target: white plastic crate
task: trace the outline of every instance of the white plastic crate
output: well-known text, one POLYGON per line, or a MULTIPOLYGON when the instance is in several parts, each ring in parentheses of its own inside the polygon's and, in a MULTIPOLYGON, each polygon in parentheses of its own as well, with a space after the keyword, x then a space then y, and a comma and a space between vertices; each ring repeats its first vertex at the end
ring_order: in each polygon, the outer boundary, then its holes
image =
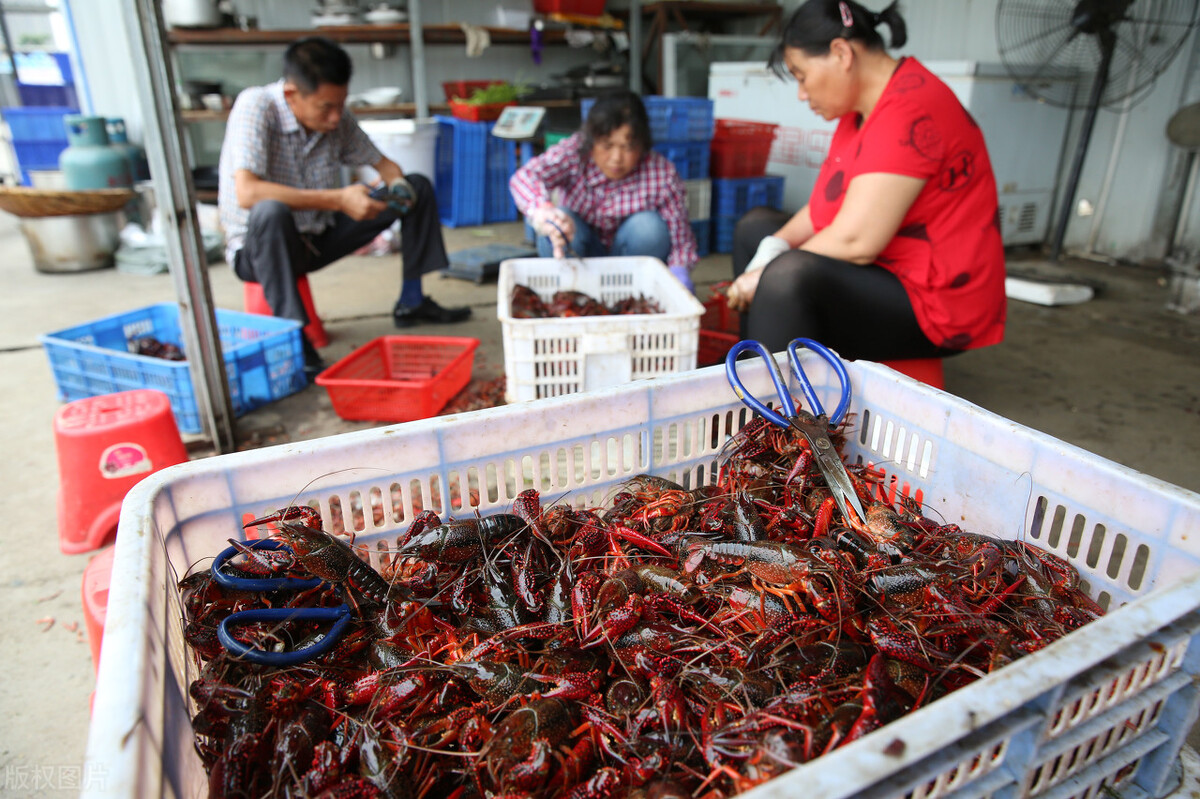
POLYGON ((626 257, 507 260, 501 263, 498 279, 498 317, 502 326, 506 379, 506 399, 509 403, 595 390, 623 384, 631 380, 695 370, 699 343, 699 321, 704 309, 697 299, 655 257, 626 257), (511 313, 511 293, 516 284, 528 285, 546 302, 559 290, 581 291, 609 305, 626 297, 642 295, 659 303, 665 313, 632 315, 535 319, 515 319, 511 313))
MULTIPOLYGON (((874 363, 848 363, 854 393, 848 459, 878 463, 889 473, 895 490, 923 498, 929 514, 955 520, 967 529, 1025 539, 1072 561, 1109 614, 1048 647, 742 796, 754 799, 791 796, 1042 797, 1160 796, 1170 788, 1171 769, 1196 714, 1200 627, 1200 495, 1141 474, 980 409, 874 363)), ((85 773, 99 776, 83 794, 90 797, 204 796, 206 779, 193 745, 187 687, 198 673, 182 642, 178 578, 222 550, 244 520, 293 502, 316 503, 326 520, 342 520, 368 546, 395 541, 420 506, 451 515, 508 510, 519 491, 534 486, 545 499, 596 504, 630 476, 647 471, 693 485, 709 482, 722 444, 750 418, 725 381, 723 368, 716 367, 602 391, 387 427, 190 462, 155 473, 130 491, 122 509, 85 773)), ((764 368, 741 370, 748 391, 771 397, 764 368)), ((832 396, 830 371, 817 360, 806 366, 821 396, 832 396)))
POLYGON ((712 182, 710 178, 692 179, 683 181, 686 193, 689 220, 708 220, 712 214, 712 182))

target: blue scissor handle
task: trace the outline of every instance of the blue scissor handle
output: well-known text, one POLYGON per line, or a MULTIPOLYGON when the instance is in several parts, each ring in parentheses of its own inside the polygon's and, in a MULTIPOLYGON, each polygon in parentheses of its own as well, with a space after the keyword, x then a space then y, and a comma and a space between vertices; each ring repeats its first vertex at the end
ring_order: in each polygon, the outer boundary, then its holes
POLYGON ((840 385, 840 399, 835 411, 829 418, 830 424, 834 426, 840 424, 849 406, 851 395, 849 375, 841 358, 831 350, 818 342, 807 338, 798 338, 790 342, 787 349, 791 368, 799 383, 813 415, 819 416, 824 413, 823 407, 816 395, 809 379, 800 362, 798 350, 804 348, 813 350, 832 367, 838 377, 840 385))
MULTIPOLYGON (((318 578, 305 579, 301 578, 244 578, 226 574, 220 569, 228 560, 240 553, 236 547, 230 546, 221 552, 214 560, 211 570, 214 581, 223 587, 232 590, 258 592, 281 590, 304 590, 317 587, 322 581, 318 578)), ((250 549, 278 550, 288 548, 284 544, 271 538, 244 542, 250 549)))
POLYGON ((781 427, 790 427, 789 418, 795 415, 795 403, 786 386, 783 376, 775 359, 763 344, 755 340, 742 340, 733 345, 726 357, 725 363, 727 379, 738 398, 769 421, 781 427), (768 407, 745 389, 737 373, 737 359, 740 354, 752 350, 767 363, 770 375, 780 402, 780 409, 787 415, 786 417, 768 407))
MULTIPOLYGON (((264 608, 241 611, 230 615, 221 622, 217 631, 219 641, 232 655, 258 664, 282 667, 297 665, 325 653, 336 643, 351 618, 351 609, 344 604, 334 608, 264 608), (306 647, 284 652, 267 652, 236 640, 230 631, 231 627, 258 622, 274 622, 283 623, 291 621, 334 622, 333 626, 319 642, 306 647)), ((286 590, 299 591, 318 587, 323 581, 318 578, 243 578, 223 573, 221 568, 229 559, 240 553, 236 547, 230 545, 215 558, 211 569, 214 581, 227 589, 254 592, 286 590)), ((286 545, 271 538, 245 542, 248 548, 270 550, 287 549, 286 545)))
POLYGON ((281 667, 297 665, 327 652, 336 643, 351 618, 351 609, 344 604, 334 608, 268 608, 240 611, 225 618, 220 624, 217 631, 219 641, 232 655, 257 664, 281 667), (232 626, 258 622, 285 622, 290 621, 334 621, 333 627, 318 642, 299 649, 281 652, 270 652, 259 649, 236 640, 228 629, 232 626))

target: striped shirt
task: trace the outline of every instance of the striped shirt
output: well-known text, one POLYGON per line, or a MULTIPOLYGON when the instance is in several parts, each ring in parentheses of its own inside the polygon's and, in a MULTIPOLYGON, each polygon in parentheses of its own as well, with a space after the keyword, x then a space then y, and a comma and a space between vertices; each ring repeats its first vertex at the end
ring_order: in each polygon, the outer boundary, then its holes
POLYGON ((631 173, 618 181, 609 180, 594 162, 579 153, 581 134, 577 133, 551 147, 516 171, 510 180, 510 188, 516 205, 522 213, 530 212, 542 202, 549 200, 551 190, 561 188, 564 192, 562 205, 578 214, 597 231, 604 246, 611 247, 618 227, 628 216, 643 211, 657 211, 667 225, 672 243, 667 266, 681 266, 691 269, 698 259, 696 242, 688 217, 685 188, 673 164, 659 153, 652 151, 645 153, 631 173))
MULTIPOLYGON (((243 246, 250 211, 237 203, 234 174, 238 170, 248 170, 263 180, 302 189, 328 189, 343 186, 341 167, 377 164, 382 155, 364 132, 349 109, 344 111, 338 128, 332 133, 309 132, 301 125, 284 99, 283 84, 282 80, 266 86, 250 87, 239 94, 231 110, 220 155, 218 204, 221 223, 225 233, 227 262, 232 265, 237 252, 243 246)), ((319 233, 329 225, 333 215, 331 211, 297 210, 293 212, 300 233, 319 233)))

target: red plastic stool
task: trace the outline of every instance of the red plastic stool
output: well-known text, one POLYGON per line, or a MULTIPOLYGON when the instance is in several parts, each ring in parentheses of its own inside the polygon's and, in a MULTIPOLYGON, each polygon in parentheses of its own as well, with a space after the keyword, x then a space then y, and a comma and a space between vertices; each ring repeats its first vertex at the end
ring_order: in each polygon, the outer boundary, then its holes
POLYGON ((88 637, 94 668, 98 671, 101 645, 106 617, 107 604, 113 566, 114 546, 108 546, 90 560, 84 572, 82 582, 82 600, 88 637))
MULTIPOLYGON (((305 334, 314 347, 325 347, 329 342, 329 337, 324 328, 321 320, 316 311, 306 274, 297 279, 297 287, 303 304, 310 321, 304 329, 305 334)), ((266 301, 260 284, 247 282, 244 285, 244 310, 249 313, 264 315, 271 315, 272 311, 266 301)))
POLYGON ((928 358, 926 359, 912 359, 888 361, 882 361, 881 363, 916 380, 923 382, 935 388, 944 389, 943 358, 928 358))
POLYGON ((167 395, 157 390, 139 389, 77 400, 62 406, 55 415, 54 426, 59 467, 58 524, 61 550, 69 555, 95 550, 114 538, 122 500, 132 486, 153 472, 187 460, 187 454, 178 430, 167 395))

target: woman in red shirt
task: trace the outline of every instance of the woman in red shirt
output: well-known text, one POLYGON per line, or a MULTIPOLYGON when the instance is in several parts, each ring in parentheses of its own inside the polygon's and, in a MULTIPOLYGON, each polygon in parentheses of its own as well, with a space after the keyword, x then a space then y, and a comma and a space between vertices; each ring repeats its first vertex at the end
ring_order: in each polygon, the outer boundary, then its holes
POLYGON ((788 72, 798 81, 798 96, 818 114, 839 123, 808 203, 793 216, 771 209, 752 209, 737 223, 733 255, 735 279, 729 291, 729 307, 746 313, 743 332, 777 352, 798 336, 816 339, 851 359, 885 360, 940 357, 1002 341, 1006 311, 1005 272, 995 182, 981 130, 949 88, 914 58, 891 58, 876 27, 887 24, 893 48, 904 45, 907 29, 894 3, 876 15, 853 0, 808 0, 791 15, 770 64, 779 73, 788 72))

